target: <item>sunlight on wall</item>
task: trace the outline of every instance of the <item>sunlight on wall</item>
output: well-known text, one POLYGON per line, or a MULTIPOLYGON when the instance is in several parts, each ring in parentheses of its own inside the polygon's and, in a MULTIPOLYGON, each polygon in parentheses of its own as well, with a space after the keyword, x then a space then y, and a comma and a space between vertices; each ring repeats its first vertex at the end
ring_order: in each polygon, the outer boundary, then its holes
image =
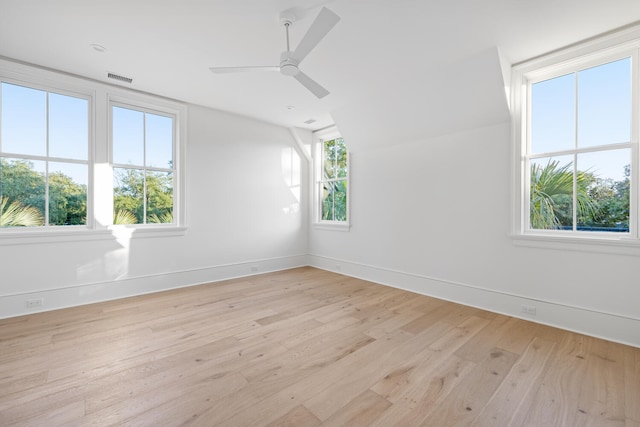
POLYGON ((301 190, 301 160, 296 150, 292 148, 285 148, 282 152, 282 176, 286 186, 289 188, 293 197, 292 203, 282 208, 283 212, 286 214, 293 214, 299 212, 300 208, 301 190))

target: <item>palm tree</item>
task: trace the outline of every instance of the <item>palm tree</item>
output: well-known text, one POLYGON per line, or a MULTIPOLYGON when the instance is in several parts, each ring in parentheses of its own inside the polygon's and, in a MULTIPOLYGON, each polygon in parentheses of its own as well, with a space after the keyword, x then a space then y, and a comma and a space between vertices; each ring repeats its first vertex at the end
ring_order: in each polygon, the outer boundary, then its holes
MULTIPOLYGON (((530 224, 532 229, 555 229, 564 225, 560 218, 560 205, 562 201, 570 200, 570 206, 573 206, 573 163, 568 163, 560 168, 559 161, 550 161, 544 166, 537 164, 531 164, 530 193, 530 224)), ((599 209, 588 193, 588 186, 595 179, 591 173, 580 171, 576 172, 576 207, 578 216, 596 216, 599 209)), ((570 208, 571 222, 573 215, 570 208)))
POLYGON ((127 210, 121 209, 116 212, 114 216, 113 225, 120 225, 135 224, 138 222, 136 216, 131 212, 127 210))
POLYGON ((44 219, 41 212, 36 208, 32 206, 24 206, 18 201, 13 201, 10 205, 8 196, 0 199, 0 227, 21 227, 42 226, 44 223, 44 219))

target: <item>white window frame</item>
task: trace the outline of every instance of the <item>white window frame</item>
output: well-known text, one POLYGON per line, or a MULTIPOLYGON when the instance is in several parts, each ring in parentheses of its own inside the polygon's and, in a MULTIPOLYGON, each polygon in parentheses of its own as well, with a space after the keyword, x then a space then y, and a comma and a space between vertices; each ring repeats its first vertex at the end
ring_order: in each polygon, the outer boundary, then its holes
POLYGON ((89 99, 89 140, 88 157, 87 226, 15 227, 0 229, 0 245, 4 245, 111 239, 115 236, 128 238, 184 235, 186 228, 186 210, 185 159, 187 135, 187 107, 184 103, 101 82, 0 58, 0 81, 89 99), (113 167, 110 157, 111 149, 110 145, 111 135, 110 111, 112 102, 150 111, 158 112, 175 117, 174 136, 174 224, 157 224, 113 225, 113 167))
POLYGON ((511 95, 513 155, 512 172, 512 226, 511 235, 516 245, 561 249, 571 249, 602 252, 640 255, 640 212, 639 205, 640 177, 638 169, 640 165, 638 145, 640 124, 639 96, 640 86, 640 27, 635 27, 614 32, 513 66, 511 78, 511 95), (529 183, 528 152, 529 92, 531 84, 571 72, 614 61, 631 56, 632 66, 632 80, 631 97, 632 118, 631 141, 627 144, 614 144, 609 148, 631 148, 631 183, 629 233, 577 231, 547 230, 534 230, 529 227, 529 183))
POLYGON ((173 202, 174 222, 169 224, 138 224, 124 225, 124 227, 130 228, 145 227, 143 228, 158 227, 175 227, 182 223, 179 221, 184 217, 182 213, 184 206, 182 202, 182 196, 185 191, 179 191, 177 187, 184 181, 180 173, 183 168, 178 167, 180 164, 179 159, 184 156, 179 156, 177 131, 180 113, 180 111, 173 108, 169 108, 132 99, 130 97, 114 96, 110 96, 108 108, 109 120, 109 145, 108 149, 109 159, 109 163, 112 168, 139 169, 145 170, 169 171, 169 168, 161 168, 142 165, 116 164, 113 160, 113 122, 112 117, 113 107, 118 107, 125 108, 146 113, 159 115, 172 118, 173 122, 173 166, 172 171, 174 189, 173 194, 173 202))
MULTIPOLYGON (((0 83, 6 83, 42 91, 47 93, 47 117, 46 122, 49 127, 49 94, 53 93, 87 100, 87 126, 88 130, 87 141, 87 160, 54 157, 49 155, 49 128, 46 132, 46 153, 42 155, 34 155, 5 152, 0 141, 0 157, 11 158, 25 160, 41 161, 47 164, 50 162, 87 165, 87 216, 85 225, 69 225, 61 226, 48 224, 49 220, 49 186, 47 185, 45 191, 45 211, 43 215, 46 225, 39 227, 27 227, 18 229, 25 232, 36 230, 44 231, 53 230, 59 231, 65 229, 89 229, 93 227, 94 220, 93 215, 93 204, 90 202, 93 194, 93 176, 92 172, 93 146, 92 136, 93 116, 93 94, 89 91, 62 85, 54 87, 28 81, 4 76, 0 73, 0 83)), ((48 171, 48 164, 45 169, 48 171)))
POLYGON ((312 189, 313 199, 313 216, 312 221, 314 228, 341 231, 349 231, 351 226, 351 213, 350 209, 351 193, 350 187, 351 177, 351 156, 347 145, 347 174, 346 178, 347 198, 347 221, 330 221, 322 219, 322 193, 320 190, 322 179, 322 154, 323 142, 342 137, 335 125, 330 127, 313 132, 313 145, 312 149, 313 169, 312 189))

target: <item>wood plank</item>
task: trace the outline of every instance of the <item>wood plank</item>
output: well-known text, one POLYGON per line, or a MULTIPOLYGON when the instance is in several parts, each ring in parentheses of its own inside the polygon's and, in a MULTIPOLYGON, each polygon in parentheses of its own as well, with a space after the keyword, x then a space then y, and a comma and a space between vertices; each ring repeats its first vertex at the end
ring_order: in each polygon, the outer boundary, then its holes
POLYGON ((132 425, 257 426, 272 425, 471 425, 583 425, 640 426, 640 349, 617 344, 309 267, 305 267, 10 319, 0 320, 0 426, 132 425))
POLYGON ((332 427, 363 425, 369 425, 378 418, 379 418, 383 412, 393 404, 371 390, 367 389, 359 395, 354 398, 338 411, 332 414, 327 420, 322 423, 323 426, 332 427))
POLYGON ((523 425, 529 426, 544 425, 575 425, 578 411, 578 402, 587 366, 587 357, 593 339, 576 334, 565 334, 564 338, 557 347, 555 352, 551 357, 543 376, 542 381, 538 387, 535 394, 531 399, 531 406, 523 421, 523 425))
POLYGON ((307 409, 303 405, 299 405, 278 419, 267 425, 267 427, 315 427, 321 424, 321 421, 307 409))
POLYGON ((491 398, 473 421, 473 425, 480 426, 522 425, 522 420, 528 409, 529 395, 541 376, 544 368, 549 357, 555 347, 555 343, 535 338, 512 368, 491 398))
POLYGON ((467 375, 466 381, 459 384, 449 393, 448 398, 444 401, 423 421, 422 425, 429 426, 452 425, 470 425, 473 419, 479 414, 517 361, 519 356, 496 347, 483 362, 477 365, 473 372, 467 375))

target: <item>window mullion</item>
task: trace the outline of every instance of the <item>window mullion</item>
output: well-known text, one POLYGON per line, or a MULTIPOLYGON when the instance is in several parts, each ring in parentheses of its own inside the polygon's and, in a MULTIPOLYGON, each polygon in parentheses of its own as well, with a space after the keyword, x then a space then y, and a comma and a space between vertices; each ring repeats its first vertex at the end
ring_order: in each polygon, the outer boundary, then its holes
POLYGON ((45 206, 44 223, 45 227, 50 225, 49 222, 49 197, 50 193, 49 189, 50 185, 49 164, 49 157, 50 149, 49 151, 50 128, 49 101, 50 98, 48 90, 45 93, 45 154, 46 158, 45 163, 45 193, 44 202, 45 206))
POLYGON ((572 231, 577 231, 578 206, 577 195, 578 188, 577 181, 578 168, 577 161, 577 151, 579 147, 579 129, 578 125, 579 117, 579 73, 574 71, 574 122, 573 171, 573 188, 572 203, 573 207, 572 218, 572 231))

